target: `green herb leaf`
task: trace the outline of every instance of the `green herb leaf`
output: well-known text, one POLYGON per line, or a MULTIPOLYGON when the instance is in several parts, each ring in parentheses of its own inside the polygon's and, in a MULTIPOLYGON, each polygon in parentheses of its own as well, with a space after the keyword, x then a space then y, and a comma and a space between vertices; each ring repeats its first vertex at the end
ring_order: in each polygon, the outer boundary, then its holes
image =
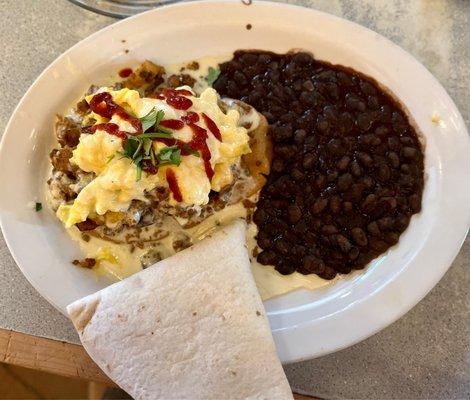
POLYGON ((157 132, 145 133, 138 136, 136 136, 140 139, 144 139, 149 138, 147 139, 164 138, 172 138, 172 132, 170 131, 166 131, 168 132, 157 132))
POLYGON ((143 132, 145 132, 149 129, 153 127, 158 127, 158 126, 164 117, 164 111, 162 110, 157 111, 154 107, 148 114, 141 118, 140 119, 140 120, 142 124, 142 128, 143 132))
POLYGON ((142 126, 142 131, 144 132, 155 125, 157 114, 158 114, 155 108, 153 108, 148 114, 141 118, 140 119, 142 126))
POLYGON ((221 71, 212 67, 209 67, 208 72, 206 79, 209 86, 212 86, 213 84, 217 79, 220 74, 221 71))
POLYGON ((37 212, 41 211, 43 207, 42 204, 43 203, 37 202, 35 204, 35 211, 37 212))
POLYGON ((122 152, 123 156, 131 159, 132 160, 134 155, 136 152, 140 144, 140 140, 136 139, 137 138, 133 136, 129 136, 124 142, 123 149, 124 151, 122 152))
POLYGON ((171 135, 174 133, 170 130, 159 126, 158 125, 157 130, 160 133, 165 133, 171 135))
POLYGON ((159 153, 158 156, 159 164, 163 165, 170 164, 176 165, 179 166, 181 162, 181 153, 180 149, 176 146, 171 146, 163 148, 159 153))
POLYGON ((140 181, 141 180, 142 172, 142 168, 141 164, 137 163, 139 164, 136 164, 136 182, 140 181))
POLYGON ((157 113, 155 121, 155 124, 153 125, 158 126, 160 124, 164 117, 164 113, 165 114, 163 110, 159 110, 157 113))
POLYGON ((144 152, 146 156, 149 156, 151 151, 152 145, 153 144, 152 140, 148 138, 144 138, 143 140, 142 138, 143 144, 143 146, 144 152))

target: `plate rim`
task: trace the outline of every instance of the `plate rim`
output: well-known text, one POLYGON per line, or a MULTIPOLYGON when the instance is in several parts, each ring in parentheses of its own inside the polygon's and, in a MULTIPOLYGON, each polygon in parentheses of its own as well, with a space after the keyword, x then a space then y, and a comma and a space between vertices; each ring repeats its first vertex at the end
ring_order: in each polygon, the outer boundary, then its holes
MULTIPOLYGON (((468 232, 468 221, 466 227, 461 229, 460 240, 455 242, 447 257, 447 267, 443 267, 433 275, 433 279, 429 281, 425 289, 420 291, 419 295, 415 296, 397 311, 390 313, 386 318, 375 324, 374 329, 367 329, 367 333, 356 334, 354 339, 343 340, 340 345, 325 348, 312 354, 303 346, 299 351, 299 346, 295 347, 287 343, 297 342, 305 343, 305 332, 314 328, 312 320, 288 329, 277 329, 272 332, 279 350, 282 346, 282 362, 291 362, 300 361, 337 351, 361 341, 383 329, 401 317, 417 304, 433 288, 446 272, 458 253, 468 232)), ((288 9, 296 9, 305 13, 315 13, 329 19, 333 19, 375 35, 389 46, 400 52, 417 67, 421 69, 427 76, 427 78, 435 82, 436 86, 454 111, 462 127, 462 139, 466 133, 466 144, 468 149, 470 143, 465 123, 456 105, 435 76, 408 52, 387 38, 368 28, 346 19, 311 8, 295 5, 265 1, 253 3, 256 7, 267 8, 274 7, 288 9)), ((0 155, 2 154, 5 140, 16 114, 32 90, 49 70, 53 68, 58 61, 76 48, 94 39, 105 31, 116 29, 121 24, 126 24, 147 14, 156 13, 169 8, 185 8, 195 6, 195 1, 181 3, 163 6, 113 23, 103 28, 83 39, 56 57, 56 59, 48 65, 34 81, 14 109, 6 126, 0 144, 0 155)), ((63 313, 30 278, 17 261, 17 256, 4 229, 4 219, 0 211, 0 224, 7 246, 17 265, 31 285, 53 306, 63 313)), ((232 0, 203 0, 197 1, 198 5, 238 4, 232 0)), ((352 305, 356 309, 366 301, 380 294, 375 292, 352 305)), ((391 286, 397 282, 393 281, 387 286, 391 286)))

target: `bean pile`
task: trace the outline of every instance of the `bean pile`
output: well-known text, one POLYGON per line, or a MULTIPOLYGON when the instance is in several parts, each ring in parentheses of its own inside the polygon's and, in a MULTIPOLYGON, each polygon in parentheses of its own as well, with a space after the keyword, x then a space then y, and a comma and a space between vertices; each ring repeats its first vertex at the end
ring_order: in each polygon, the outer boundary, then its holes
POLYGON ((332 279, 338 273, 347 274, 353 269, 361 269, 373 259, 398 242, 400 234, 406 229, 413 214, 420 211, 423 186, 423 153, 416 133, 399 104, 379 87, 374 80, 350 69, 318 61, 306 53, 275 54, 261 51, 237 51, 232 60, 220 65, 221 73, 213 86, 221 95, 242 100, 263 113, 269 122, 274 154, 268 181, 262 190, 253 219, 259 229, 256 242, 262 250, 256 257, 261 264, 273 265, 281 274, 290 274, 297 271, 303 274, 316 274, 325 279, 332 279))

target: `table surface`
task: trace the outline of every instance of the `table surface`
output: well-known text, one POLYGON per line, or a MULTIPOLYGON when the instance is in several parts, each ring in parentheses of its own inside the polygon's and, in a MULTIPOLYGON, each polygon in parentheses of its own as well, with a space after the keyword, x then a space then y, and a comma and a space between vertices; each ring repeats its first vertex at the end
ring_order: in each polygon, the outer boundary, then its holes
MULTIPOLYGON (((440 283, 409 313, 391 326, 363 342, 337 353, 312 360, 284 366, 293 389, 302 393, 328 398, 432 398, 445 399, 470 398, 470 239, 467 238, 460 253, 440 283)), ((288 2, 314 8, 349 19, 377 31, 409 51, 431 71, 445 87, 458 106, 468 126, 470 111, 468 92, 470 85, 470 0, 293 0, 288 2)), ((79 41, 116 20, 83 10, 64 0, 19 0, 15 2, 0 0, 3 5, 0 36, 3 49, 0 61, 0 133, 4 128, 12 111, 29 86, 45 67, 64 51, 79 41)), ((30 334, 76 343, 78 339, 69 321, 41 298, 20 273, 0 234, 0 327, 30 334)))

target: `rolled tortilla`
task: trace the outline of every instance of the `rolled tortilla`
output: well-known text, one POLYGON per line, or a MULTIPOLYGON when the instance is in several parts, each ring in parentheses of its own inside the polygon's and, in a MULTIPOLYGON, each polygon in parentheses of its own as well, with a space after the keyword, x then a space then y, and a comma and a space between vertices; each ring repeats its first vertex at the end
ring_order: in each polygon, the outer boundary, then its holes
POLYGON ((252 276, 246 244, 244 223, 238 220, 233 225, 223 228, 211 237, 124 280, 68 305, 67 310, 88 353, 110 378, 136 399, 292 399, 292 394, 281 364, 278 358, 265 311, 252 276))

